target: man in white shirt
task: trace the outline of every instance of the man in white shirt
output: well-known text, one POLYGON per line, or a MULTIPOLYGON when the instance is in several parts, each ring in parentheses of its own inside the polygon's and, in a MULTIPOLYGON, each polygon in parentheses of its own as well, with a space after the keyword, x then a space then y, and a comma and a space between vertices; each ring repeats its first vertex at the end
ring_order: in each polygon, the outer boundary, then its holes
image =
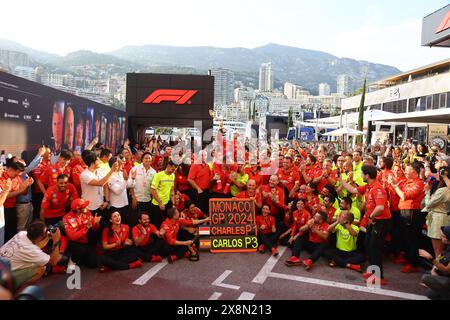
POLYGON ((154 175, 157 173, 151 166, 152 161, 152 157, 149 152, 145 152, 143 155, 141 164, 131 169, 129 178, 128 178, 132 203, 132 208, 134 209, 138 208, 139 211, 151 212, 150 211, 151 192, 150 191, 154 175))
POLYGON ((2 247, 0 249, 0 257, 9 261, 17 290, 18 291, 26 286, 36 283, 41 278, 45 271, 45 266, 48 264, 55 267, 61 258, 60 250, 60 230, 58 229, 53 233, 48 230, 45 223, 41 220, 34 220, 26 230, 18 233, 2 247), (50 256, 40 248, 45 248, 50 240, 53 241, 50 256))
POLYGON ((111 176, 118 168, 118 163, 115 163, 106 175, 102 174, 102 170, 98 168, 98 160, 96 154, 92 152, 88 152, 83 158, 83 160, 88 167, 81 173, 80 178, 82 193, 81 198, 91 201, 88 208, 94 216, 97 214, 102 216, 102 227, 106 225, 109 221, 108 210, 107 212, 108 203, 104 197, 104 188, 108 189, 107 183, 111 176))

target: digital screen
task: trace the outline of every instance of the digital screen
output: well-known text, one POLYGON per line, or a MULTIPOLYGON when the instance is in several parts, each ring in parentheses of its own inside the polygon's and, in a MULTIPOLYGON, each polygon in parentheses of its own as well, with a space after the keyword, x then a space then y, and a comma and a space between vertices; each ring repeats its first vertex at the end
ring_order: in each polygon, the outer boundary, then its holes
MULTIPOLYGON (((100 137, 100 133, 106 135, 106 123, 112 123, 110 135, 113 129, 120 127, 122 131, 117 136, 121 139, 110 139, 109 147, 120 147, 124 142, 125 113, 109 106, 98 103, 31 81, 0 71, 0 150, 19 156, 27 158, 28 154, 22 155, 22 151, 29 151, 31 157, 33 157, 39 146, 44 144, 57 151, 65 148, 73 150, 81 151, 91 142, 94 137, 100 137), (102 124, 105 124, 104 132, 100 130, 102 124)), ((106 143, 106 137, 101 142, 106 143)))

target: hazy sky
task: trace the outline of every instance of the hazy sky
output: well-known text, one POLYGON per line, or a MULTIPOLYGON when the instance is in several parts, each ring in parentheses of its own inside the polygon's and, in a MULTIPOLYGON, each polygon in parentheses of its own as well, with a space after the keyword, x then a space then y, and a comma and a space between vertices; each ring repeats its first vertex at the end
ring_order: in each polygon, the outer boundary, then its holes
POLYGON ((420 46, 422 18, 448 4, 448 0, 266 0, 131 0, 125 1, 109 0, 89 0, 65 1, 43 0, 18 1, 6 0, 1 3, 0 37, 15 41, 35 49, 61 54, 83 49, 99 52, 106 52, 128 45, 155 44, 181 46, 208 46, 253 48, 270 43, 275 43, 309 49, 325 51, 340 57, 347 57, 395 66, 404 71, 450 57, 450 48, 429 48, 420 46))

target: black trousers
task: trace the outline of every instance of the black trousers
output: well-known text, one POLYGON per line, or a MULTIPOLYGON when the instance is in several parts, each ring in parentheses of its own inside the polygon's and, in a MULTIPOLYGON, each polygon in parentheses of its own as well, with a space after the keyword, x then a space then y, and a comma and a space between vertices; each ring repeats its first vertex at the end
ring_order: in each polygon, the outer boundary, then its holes
POLYGON ((162 223, 166 218, 167 216, 166 214, 167 210, 173 207, 173 205, 171 201, 169 201, 165 206, 165 210, 161 210, 159 206, 152 203, 151 205, 150 214, 150 222, 158 229, 159 229, 162 223))
POLYGON ((151 243, 147 246, 141 247, 143 246, 138 246, 134 249, 136 253, 140 259, 147 262, 150 261, 152 256, 159 256, 164 257, 168 255, 169 253, 169 249, 167 245, 163 240, 152 235, 152 239, 151 243))
MULTIPOLYGON (((185 253, 189 251, 189 247, 184 245, 175 245, 171 246, 168 246, 168 255, 175 255, 179 259, 183 258, 185 253)), ((178 232, 177 236, 177 240, 179 241, 183 241, 192 240, 194 237, 194 235, 185 230, 181 229, 178 232)), ((198 237, 195 243, 198 249, 199 247, 199 240, 198 237)))
POLYGON ((43 193, 39 192, 40 193, 33 193, 32 197, 33 211, 33 219, 38 219, 40 216, 40 212, 42 201, 44 196, 43 193))
POLYGON ((299 236, 295 241, 292 250, 292 255, 298 257, 300 256, 301 251, 305 250, 311 253, 310 259, 314 262, 315 262, 322 256, 325 251, 327 247, 327 243, 315 243, 308 241, 307 235, 306 234, 302 236, 299 236))
POLYGON ((369 263, 371 265, 375 265, 379 267, 381 274, 381 278, 383 278, 383 266, 382 261, 384 246, 385 238, 389 230, 392 221, 385 219, 387 220, 377 220, 372 224, 366 227, 367 231, 365 241, 365 246, 368 257, 369 263))
POLYGON ((446 276, 423 275, 422 281, 428 288, 426 294, 429 299, 434 300, 450 300, 450 277, 446 276))
POLYGON ((209 213, 209 200, 211 196, 209 190, 203 190, 203 191, 200 195, 196 190, 192 190, 192 193, 193 197, 191 198, 198 207, 200 209, 206 214, 209 213))
POLYGON ((258 241, 260 245, 263 244, 270 250, 274 247, 276 246, 277 240, 278 238, 276 233, 272 233, 272 232, 267 234, 260 232, 258 235, 258 241))
POLYGON ((89 244, 85 244, 71 241, 69 241, 68 249, 71 255, 72 260, 79 265, 83 265, 89 268, 96 268, 99 264, 99 260, 96 251, 95 246, 89 244))
POLYGON ((17 225, 18 221, 17 216, 17 212, 15 207, 11 208, 4 208, 5 222, 5 238, 4 243, 7 243, 10 239, 14 237, 17 232, 17 225))
POLYGON ((426 219, 426 214, 421 212, 418 210, 401 210, 400 215, 400 230, 405 251, 405 258, 410 265, 414 267, 418 266, 419 257, 418 253, 421 236, 422 228, 425 223, 426 219))
POLYGON ((401 226, 401 222, 400 211, 391 211, 392 219, 392 224, 390 233, 391 237, 391 241, 390 252, 395 255, 401 254, 399 253, 403 250, 404 250, 403 236, 401 230, 402 230, 401 226))
POLYGON ((109 267, 110 269, 117 270, 126 270, 130 269, 129 264, 137 260, 138 260, 138 256, 133 248, 128 247, 117 250, 113 250, 105 251, 100 258, 101 263, 105 266, 109 267))
POLYGON ((359 264, 363 263, 365 259, 365 255, 361 252, 356 251, 348 252, 340 250, 336 248, 328 248, 325 252, 325 256, 330 260, 334 261, 339 267, 346 267, 347 264, 359 264))

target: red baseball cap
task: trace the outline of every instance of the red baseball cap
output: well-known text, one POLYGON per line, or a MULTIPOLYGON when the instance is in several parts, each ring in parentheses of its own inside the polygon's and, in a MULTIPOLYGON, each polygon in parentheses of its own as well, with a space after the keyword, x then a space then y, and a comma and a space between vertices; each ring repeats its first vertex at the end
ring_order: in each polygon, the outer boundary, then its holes
POLYGON ((75 211, 79 209, 83 209, 87 207, 91 201, 79 198, 72 201, 71 208, 71 210, 75 211))

